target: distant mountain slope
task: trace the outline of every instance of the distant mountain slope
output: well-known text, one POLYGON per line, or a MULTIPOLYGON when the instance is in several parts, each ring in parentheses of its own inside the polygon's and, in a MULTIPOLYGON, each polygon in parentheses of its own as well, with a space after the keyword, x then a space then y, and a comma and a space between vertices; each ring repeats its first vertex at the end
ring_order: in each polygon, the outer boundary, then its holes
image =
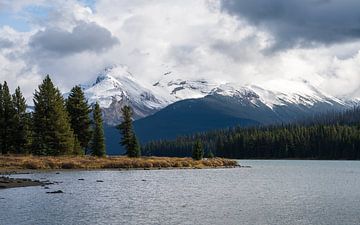
MULTIPOLYGON (((334 102, 316 102, 311 107, 303 105, 292 104, 270 107, 260 102, 256 102, 253 97, 243 98, 214 94, 198 99, 191 99, 179 101, 170 105, 156 113, 145 118, 134 121, 135 130, 141 142, 145 143, 151 140, 168 139, 173 139, 180 135, 186 135, 194 133, 229 127, 240 126, 244 127, 258 125, 286 123, 303 119, 321 112, 334 111, 344 109, 344 105, 334 102)), ((118 154, 123 153, 123 149, 119 145, 120 135, 114 127, 106 126, 107 149, 109 154, 118 154)))
POLYGON ((167 72, 155 83, 146 85, 138 80, 123 66, 112 66, 99 73, 95 83, 88 85, 81 85, 90 103, 99 102, 103 111, 105 124, 107 125, 106 132, 108 151, 118 153, 122 151, 118 146, 119 134, 113 127, 121 122, 121 109, 125 104, 130 106, 134 109, 135 128, 141 141, 145 142, 155 139, 173 138, 180 135, 239 125, 246 126, 261 124, 267 124, 286 123, 302 119, 310 115, 332 111, 347 109, 359 103, 359 99, 340 99, 326 94, 319 89, 304 81, 272 80, 263 83, 248 85, 240 85, 232 83, 221 83, 204 79, 180 79, 175 73, 167 72))
POLYGON ((164 139, 173 138, 179 135, 188 134, 236 125, 247 126, 260 124, 258 121, 246 118, 236 112, 228 105, 224 104, 220 99, 213 96, 208 96, 204 98, 184 100, 177 102, 154 114, 148 117, 138 120, 134 122, 134 127, 142 142, 144 142, 155 139, 164 139))
MULTIPOLYGON (((170 139, 182 135, 205 131, 238 125, 243 126, 259 125, 260 123, 254 120, 242 118, 240 114, 233 113, 228 108, 220 109, 214 108, 219 105, 219 100, 209 96, 201 99, 192 99, 180 101, 173 104, 154 114, 142 119, 136 120, 134 123, 134 129, 139 139, 143 144, 151 140, 164 139, 170 139)), ((105 130, 107 149, 108 154, 121 154, 125 151, 119 145, 120 136, 117 130, 111 126, 106 126, 105 130)))
MULTIPOLYGON (((289 105, 298 109, 286 109, 299 111, 303 110, 307 111, 320 103, 324 103, 324 105, 332 105, 336 108, 340 106, 346 108, 359 100, 351 100, 343 101, 337 98, 325 94, 315 87, 306 82, 300 81, 272 80, 261 84, 241 86, 233 83, 222 83, 200 79, 180 79, 170 72, 165 73, 160 80, 152 85, 144 85, 131 74, 125 66, 112 66, 99 73, 95 82, 89 85, 82 85, 84 91, 90 103, 98 101, 103 111, 106 124, 115 125, 121 121, 121 107, 125 105, 130 105, 134 111, 134 119, 140 119, 146 117, 155 113, 169 105, 178 101, 189 99, 200 99, 210 95, 218 95, 236 99, 231 104, 253 105, 254 107, 267 108, 272 111, 276 108, 281 111, 281 108, 287 108, 289 105)), ((281 116, 286 115, 285 111, 281 116)))
POLYGON ((216 93, 199 99, 192 99, 180 101, 173 104, 148 117, 135 121, 134 125, 142 141, 146 141, 156 139, 165 139, 174 138, 179 135, 188 134, 214 129, 240 125, 245 126, 265 124, 286 123, 304 118, 304 117, 316 114, 316 113, 343 109, 344 105, 334 102, 313 102, 312 106, 292 103, 281 105, 275 105, 271 108, 264 104, 254 93, 238 96, 223 96, 216 93))
POLYGON ((155 112, 171 103, 166 99, 156 95, 150 90, 140 84, 124 66, 115 66, 113 67, 109 67, 99 74, 96 80, 96 82, 90 85, 82 85, 84 92, 90 103, 98 102, 103 111, 105 124, 116 125, 121 121, 121 106, 129 105, 134 109, 134 118, 137 119, 145 117, 154 113, 155 112))
POLYGON ((163 140, 153 141, 143 146, 143 150, 147 155, 166 156, 173 156, 182 157, 191 156, 191 150, 195 140, 201 139, 206 152, 211 152, 220 157, 243 159, 255 158, 268 159, 292 158, 301 159, 352 159, 350 160, 360 159, 360 107, 355 107, 351 109, 339 112, 324 113, 312 118, 307 118, 306 123, 297 122, 293 124, 284 124, 258 127, 254 127, 247 129, 235 127, 228 129, 213 130, 205 132, 188 135, 184 135, 172 140, 163 140))

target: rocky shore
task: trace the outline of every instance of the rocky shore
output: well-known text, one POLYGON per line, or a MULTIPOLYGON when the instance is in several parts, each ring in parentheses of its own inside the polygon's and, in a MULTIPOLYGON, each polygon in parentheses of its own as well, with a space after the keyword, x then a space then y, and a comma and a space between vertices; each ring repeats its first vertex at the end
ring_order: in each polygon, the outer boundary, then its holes
POLYGON ((0 189, 3 189, 21 187, 38 186, 45 185, 45 183, 37 180, 34 180, 22 178, 11 178, 4 176, 0 176, 0 189))

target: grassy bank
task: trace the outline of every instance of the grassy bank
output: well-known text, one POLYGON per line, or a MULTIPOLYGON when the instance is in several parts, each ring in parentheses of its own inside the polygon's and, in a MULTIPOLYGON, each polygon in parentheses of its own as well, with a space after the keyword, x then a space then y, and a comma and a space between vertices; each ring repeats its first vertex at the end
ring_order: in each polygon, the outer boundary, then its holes
POLYGON ((21 156, 0 156, 0 171, 22 170, 33 169, 37 170, 66 169, 139 169, 172 168, 220 168, 237 166, 237 161, 221 158, 205 159, 197 161, 193 160, 190 158, 156 157, 152 157, 130 158, 122 156, 118 157, 108 157, 100 158, 88 156, 61 156, 55 157, 21 156))

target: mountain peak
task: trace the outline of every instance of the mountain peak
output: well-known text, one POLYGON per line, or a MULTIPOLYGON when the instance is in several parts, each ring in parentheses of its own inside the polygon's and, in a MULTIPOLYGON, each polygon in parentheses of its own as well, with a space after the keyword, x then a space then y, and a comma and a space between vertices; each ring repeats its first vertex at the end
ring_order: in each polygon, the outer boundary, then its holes
POLYGON ((193 78, 185 79, 175 72, 169 71, 163 74, 159 80, 151 86, 145 86, 134 77, 129 71, 128 67, 120 65, 112 65, 105 68, 97 76, 95 83, 86 86, 82 86, 87 97, 90 103, 97 101, 103 110, 107 124, 115 124, 121 120, 121 113, 120 108, 125 105, 129 105, 134 109, 135 119, 145 117, 158 111, 170 104, 180 100, 193 99, 198 99, 213 95, 220 97, 224 97, 230 101, 234 101, 243 106, 248 106, 252 108, 266 108, 266 110, 275 111, 280 108, 295 107, 309 110, 315 106, 320 104, 332 106, 341 105, 345 107, 356 104, 360 100, 348 101, 331 96, 326 94, 316 87, 306 81, 300 80, 271 80, 261 83, 242 85, 234 83, 223 83, 216 81, 198 78, 193 78))
POLYGON ((131 74, 126 66, 109 66, 99 73, 95 82, 91 85, 83 85, 84 92, 90 103, 98 102, 103 110, 105 122, 109 124, 117 124, 121 119, 121 109, 124 105, 128 105, 132 107, 134 111, 134 117, 135 119, 143 117, 153 113, 169 104, 167 101, 160 96, 156 96, 152 91, 141 85, 132 74, 131 74))
POLYGON ((105 67, 104 70, 99 73, 94 84, 95 85, 103 81, 108 81, 112 82, 117 83, 121 80, 126 79, 134 80, 134 78, 132 74, 129 71, 127 66, 119 65, 112 65, 105 67))

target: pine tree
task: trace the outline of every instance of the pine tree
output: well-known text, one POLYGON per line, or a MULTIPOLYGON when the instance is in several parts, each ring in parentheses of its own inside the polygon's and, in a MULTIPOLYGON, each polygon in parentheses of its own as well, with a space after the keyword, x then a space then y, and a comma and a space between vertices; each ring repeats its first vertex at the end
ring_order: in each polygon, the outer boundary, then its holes
POLYGON ((98 103, 95 103, 95 105, 93 111, 93 121, 94 125, 93 130, 93 134, 91 144, 91 151, 92 155, 101 157, 105 155, 106 154, 105 143, 102 114, 100 107, 98 103))
POLYGON ((21 92, 20 87, 18 87, 12 97, 13 105, 15 111, 14 118, 14 128, 12 136, 13 145, 15 150, 15 153, 19 154, 23 154, 28 153, 30 141, 29 143, 30 137, 29 139, 30 133, 30 117, 28 113, 26 113, 26 101, 21 92))
POLYGON ((196 140, 196 141, 193 147, 192 158, 195 160, 201 160, 203 157, 204 153, 202 144, 200 140, 196 140))
POLYGON ((12 133, 13 135, 14 125, 14 116, 15 110, 12 103, 12 97, 11 95, 6 81, 5 81, 2 87, 1 96, 1 123, 0 121, 1 127, 1 148, 2 154, 6 154, 14 151, 13 140, 12 133))
POLYGON ((72 88, 72 89, 68 98, 66 102, 66 107, 69 114, 71 124, 71 128, 73 129, 75 135, 80 143, 81 148, 85 154, 92 136, 90 115, 89 114, 91 111, 84 94, 80 86, 76 86, 72 88))
POLYGON ((117 126, 117 128, 120 132, 122 136, 122 138, 120 142, 121 145, 125 147, 126 151, 126 154, 130 157, 140 157, 141 153, 139 144, 135 134, 133 130, 132 123, 132 111, 131 107, 127 106, 125 106, 121 109, 123 117, 123 122, 117 126))
POLYGON ((35 107, 33 117, 33 153, 40 155, 57 155, 72 154, 74 150, 74 136, 70 126, 68 114, 65 107, 64 100, 59 90, 55 87, 48 74, 39 87, 39 90, 36 90, 34 96, 34 105, 35 107))

